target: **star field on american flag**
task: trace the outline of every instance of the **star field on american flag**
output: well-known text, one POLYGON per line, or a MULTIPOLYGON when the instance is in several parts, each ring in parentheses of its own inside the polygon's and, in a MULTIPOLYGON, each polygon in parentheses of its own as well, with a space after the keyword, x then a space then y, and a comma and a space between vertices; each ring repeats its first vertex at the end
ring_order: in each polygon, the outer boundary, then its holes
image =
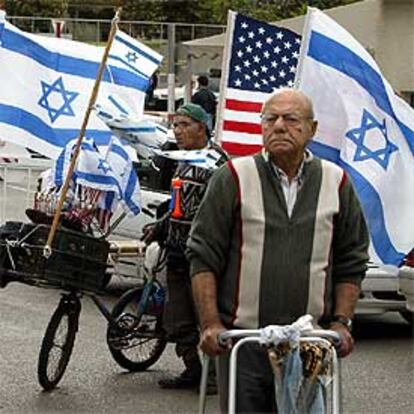
POLYGON ((301 38, 295 32, 252 19, 242 15, 237 15, 235 25, 228 83, 228 87, 245 90, 271 92, 282 86, 293 86, 299 52, 301 38))
POLYGON ((217 140, 230 155, 246 155, 255 153, 261 149, 263 142, 260 116, 263 103, 268 99, 270 94, 280 87, 293 87, 299 55, 301 37, 292 31, 263 22, 229 11, 229 22, 226 41, 223 66, 223 75, 226 80, 225 85, 220 92, 220 98, 216 136, 217 140))

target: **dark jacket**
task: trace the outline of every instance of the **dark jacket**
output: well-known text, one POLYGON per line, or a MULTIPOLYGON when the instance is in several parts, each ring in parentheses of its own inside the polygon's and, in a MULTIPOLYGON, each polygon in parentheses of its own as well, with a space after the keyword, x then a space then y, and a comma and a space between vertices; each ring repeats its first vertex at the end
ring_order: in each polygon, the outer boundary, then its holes
POLYGON ((214 117, 216 110, 216 106, 217 104, 215 95, 208 89, 204 88, 200 88, 192 97, 191 102, 200 105, 207 113, 212 115, 214 117))

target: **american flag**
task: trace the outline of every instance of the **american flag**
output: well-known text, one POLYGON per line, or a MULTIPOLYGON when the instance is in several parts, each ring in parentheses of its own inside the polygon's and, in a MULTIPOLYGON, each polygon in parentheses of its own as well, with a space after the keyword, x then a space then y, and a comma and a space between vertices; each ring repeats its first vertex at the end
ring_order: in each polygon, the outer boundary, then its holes
POLYGON ((223 67, 223 78, 224 85, 221 89, 218 118, 217 132, 218 140, 226 151, 232 155, 247 155, 257 152, 262 146, 260 115, 262 104, 275 89, 285 86, 293 86, 299 55, 301 37, 292 31, 262 22, 230 11, 226 45, 225 49, 223 67))

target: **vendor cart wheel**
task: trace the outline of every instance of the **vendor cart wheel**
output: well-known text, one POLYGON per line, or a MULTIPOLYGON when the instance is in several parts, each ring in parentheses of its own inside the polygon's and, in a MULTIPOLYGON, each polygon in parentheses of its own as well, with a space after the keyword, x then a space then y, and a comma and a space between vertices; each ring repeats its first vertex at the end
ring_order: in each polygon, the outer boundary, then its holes
POLYGON ((113 308, 112 313, 112 317, 115 322, 109 324, 107 332, 107 342, 111 353, 116 362, 122 367, 130 371, 143 371, 150 367, 159 359, 165 348, 167 343, 164 331, 162 329, 162 313, 155 314, 139 313, 137 306, 141 298, 142 288, 137 288, 129 291, 124 294, 113 308))
POLYGON ((47 327, 42 343, 38 363, 38 379, 41 386, 47 391, 54 389, 61 379, 65 371, 71 356, 78 327, 78 323, 81 306, 79 299, 73 294, 63 294, 59 304, 52 316, 47 327))

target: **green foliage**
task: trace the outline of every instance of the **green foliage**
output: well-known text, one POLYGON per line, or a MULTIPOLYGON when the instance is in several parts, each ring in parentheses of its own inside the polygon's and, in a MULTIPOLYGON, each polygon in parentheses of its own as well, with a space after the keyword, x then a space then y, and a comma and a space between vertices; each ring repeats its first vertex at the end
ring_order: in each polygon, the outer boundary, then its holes
POLYGON ((212 0, 144 0, 140 1, 130 0, 120 0, 119 2, 123 9, 122 15, 124 19, 129 20, 152 21, 168 22, 211 23, 213 22, 210 9, 210 4, 212 0))
POLYGON ((307 6, 316 7, 320 9, 332 8, 341 5, 355 2, 360 0, 271 0, 209 0, 216 23, 226 24, 227 12, 230 9, 260 20, 267 21, 275 21, 300 15, 306 13, 307 6))
POLYGON ((323 9, 351 3, 360 0, 93 0, 6 0, 6 9, 9 15, 44 16, 49 16, 57 17, 69 14, 73 17, 78 17, 108 19, 112 18, 116 7, 122 6, 122 20, 198 23, 203 24, 226 24, 228 10, 230 9, 264 21, 273 21, 305 14, 307 5, 323 9))
POLYGON ((12 1, 8 0, 6 3, 6 12, 11 15, 29 16, 48 17, 62 17, 67 15, 68 7, 68 0, 16 0, 12 1))
POLYGON ((118 2, 118 6, 122 6, 122 12, 121 16, 122 20, 154 21, 158 21, 161 14, 161 2, 155 2, 151 0, 134 1, 132 0, 122 0, 118 2))

